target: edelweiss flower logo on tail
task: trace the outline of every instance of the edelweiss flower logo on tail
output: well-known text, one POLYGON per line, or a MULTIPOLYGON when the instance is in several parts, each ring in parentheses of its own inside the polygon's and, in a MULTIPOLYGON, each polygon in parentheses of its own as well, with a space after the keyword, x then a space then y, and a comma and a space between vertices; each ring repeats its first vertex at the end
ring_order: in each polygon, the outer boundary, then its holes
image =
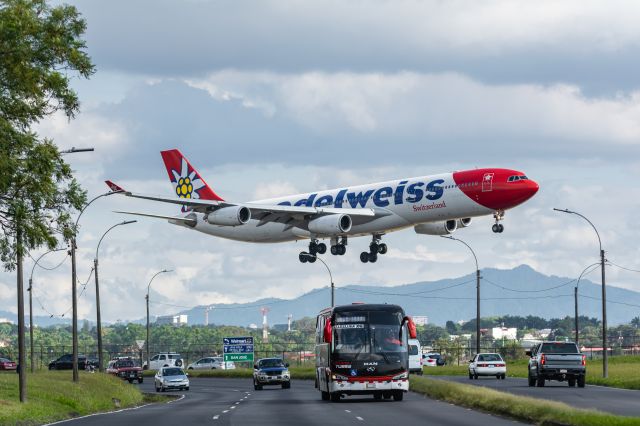
POLYGON ((181 162, 181 172, 179 173, 175 170, 171 170, 174 180, 172 181, 177 195, 181 198, 198 199, 200 198, 198 190, 205 187, 205 183, 198 177, 195 170, 190 171, 186 160, 183 158, 181 162))

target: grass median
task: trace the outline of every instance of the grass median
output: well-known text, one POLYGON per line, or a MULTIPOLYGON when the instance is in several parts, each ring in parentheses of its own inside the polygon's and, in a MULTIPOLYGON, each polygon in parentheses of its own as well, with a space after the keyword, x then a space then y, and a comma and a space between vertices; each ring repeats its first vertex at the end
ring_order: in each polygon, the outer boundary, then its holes
MULTIPOLYGON (((208 370, 186 370, 190 378, 210 377, 221 378, 253 378, 253 369, 245 368, 236 368, 229 370, 216 369, 208 370)), ((315 367, 290 367, 291 378, 295 380, 315 380, 315 367)), ((157 371, 153 370, 145 370, 142 374, 146 377, 153 377, 157 371)))
POLYGON ((546 425, 550 424, 596 426, 613 426, 640 425, 640 420, 635 418, 611 415, 592 410, 577 409, 561 403, 517 396, 481 387, 419 377, 411 377, 410 384, 410 390, 457 405, 536 424, 546 425))
POLYGON ((79 416, 139 405, 143 402, 144 397, 137 387, 111 375, 96 373, 92 374, 81 372, 79 383, 73 383, 71 372, 45 371, 27 375, 27 403, 19 403, 18 375, 13 372, 0 374, 0 425, 36 425, 79 416))
MULTIPOLYGON (((588 384, 628 389, 640 390, 640 356, 618 356, 609 358, 609 377, 605 379, 601 377, 602 373, 602 360, 587 360, 587 374, 586 383, 588 384)), ((451 365, 440 367, 423 367, 424 375, 468 375, 468 366, 465 364, 458 366, 451 365)), ((507 361, 507 376, 514 377, 527 378, 527 372, 528 360, 507 361)))

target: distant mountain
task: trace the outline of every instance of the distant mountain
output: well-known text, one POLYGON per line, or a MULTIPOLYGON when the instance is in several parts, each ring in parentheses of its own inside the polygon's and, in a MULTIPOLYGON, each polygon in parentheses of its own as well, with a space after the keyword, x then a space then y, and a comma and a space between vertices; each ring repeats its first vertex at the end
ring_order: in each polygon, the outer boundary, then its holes
MULTIPOLYGON (((71 318, 67 319, 66 318, 43 316, 34 316, 34 324, 40 327, 48 327, 54 325, 58 325, 71 326, 71 318)), ((16 325, 17 322, 17 315, 13 313, 6 311, 0 311, 0 319, 7 319, 16 325)), ((29 322, 28 311, 25 315, 25 321, 28 328, 29 322)), ((83 319, 79 320, 81 327, 83 319)))
MULTIPOLYGON (((481 317, 508 315, 528 316, 533 315, 549 319, 574 315, 574 294, 575 280, 566 277, 548 276, 537 272, 527 265, 522 265, 510 270, 488 268, 481 271, 481 317)), ((352 285, 336 287, 336 304, 348 304, 356 301, 370 303, 387 303, 401 305, 409 315, 428 315, 429 323, 443 325, 448 320, 468 320, 476 316, 476 280, 475 273, 458 278, 388 287, 352 285)), ((256 323, 260 328, 262 321, 260 307, 265 306, 269 307, 268 319, 270 324, 286 323, 289 313, 296 319, 307 316, 315 316, 322 309, 330 305, 330 287, 317 289, 293 299, 263 299, 243 304, 218 304, 209 313, 209 324, 217 324, 246 326, 256 323)), ((607 284, 607 303, 608 325, 628 323, 633 317, 640 315, 640 293, 607 284)), ((601 285, 582 278, 579 285, 579 314, 601 319, 601 285)), ((188 315, 189 324, 204 324, 205 305, 178 313, 188 315)))
MULTIPOLYGON (((537 272, 527 265, 522 265, 510 270, 488 268, 481 271, 481 317, 508 315, 528 316, 532 315, 550 319, 574 315, 574 295, 575 280, 566 277, 548 276, 537 272)), ((370 303, 388 303, 401 305, 409 315, 426 315, 432 324, 444 325, 447 320, 468 320, 475 317, 476 301, 475 272, 464 277, 389 287, 353 285, 336 287, 336 304, 348 304, 356 301, 370 303)), ((266 305, 270 310, 268 316, 269 324, 285 324, 290 313, 294 319, 316 315, 322 309, 330 305, 330 287, 313 290, 294 299, 267 298, 244 304, 217 304, 209 313, 209 324, 248 326, 255 323, 260 328, 262 321, 260 308, 266 305)), ((640 293, 616 287, 612 284, 607 285, 607 304, 608 322, 610 326, 628 322, 633 318, 640 315, 640 293)), ((580 283, 579 314, 601 319, 601 286, 583 278, 580 283)), ((188 314, 188 324, 204 324, 205 307, 210 305, 204 305, 175 313, 188 314)), ((71 320, 45 317, 34 317, 36 323, 41 327, 58 324, 69 324, 71 320)), ((16 322, 15 314, 0 310, 0 317, 16 322)), ((132 322, 144 323, 143 319, 132 322)))

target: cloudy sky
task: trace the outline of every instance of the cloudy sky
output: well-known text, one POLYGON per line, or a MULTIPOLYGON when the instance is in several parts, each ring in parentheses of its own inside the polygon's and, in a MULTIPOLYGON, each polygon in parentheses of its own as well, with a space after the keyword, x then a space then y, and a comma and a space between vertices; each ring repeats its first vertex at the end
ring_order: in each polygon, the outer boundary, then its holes
MULTIPOLYGON (((637 215, 640 197, 640 4, 633 2, 537 1, 262 1, 152 0, 103 2, 73 1, 87 21, 88 52, 97 66, 97 73, 88 81, 73 80, 82 100, 82 112, 72 123, 58 115, 39 124, 39 134, 53 138, 62 148, 93 146, 96 152, 67 156, 90 197, 105 192, 104 179, 111 178, 131 190, 168 196, 173 193, 158 151, 176 147, 186 154, 212 187, 227 200, 239 201, 489 165, 521 170, 541 184, 539 194, 525 205, 507 213, 504 234, 492 234, 490 218, 476 219, 471 227, 455 233, 475 248, 481 267, 511 268, 525 263, 546 274, 574 277, 599 258, 596 235, 579 217, 552 212, 553 207, 567 207, 585 214, 598 228, 609 259, 619 265, 640 270, 640 227, 637 215)), ((175 311, 169 304, 188 306, 253 300, 262 297, 292 297, 329 283, 322 264, 299 264, 297 254, 307 243, 255 245, 217 239, 148 218, 137 223, 113 229, 100 246, 102 317, 108 321, 143 318, 146 287, 154 273, 165 268, 176 271, 159 276, 151 287, 152 313, 163 314, 175 311)), ((464 245, 406 230, 384 238, 391 250, 374 265, 359 263, 358 254, 368 246, 369 238, 353 239, 346 257, 325 256, 338 286, 357 283, 386 286, 465 275, 476 268, 464 245)), ((115 196, 97 200, 81 219, 78 268, 81 282, 87 279, 101 233, 124 218, 117 209, 175 214, 173 207, 115 196)), ((55 271, 34 270, 35 315, 61 314, 70 307, 69 261, 55 271)), ((607 270, 609 284, 640 291, 640 274, 612 267, 607 270)), ((0 309, 15 311, 15 276, 0 273, 0 309)), ((93 280, 78 302, 81 317, 95 318, 93 280)), ((62 261, 65 253, 52 253, 41 262, 51 267, 62 261)), ((26 261, 27 279, 33 262, 26 261)))

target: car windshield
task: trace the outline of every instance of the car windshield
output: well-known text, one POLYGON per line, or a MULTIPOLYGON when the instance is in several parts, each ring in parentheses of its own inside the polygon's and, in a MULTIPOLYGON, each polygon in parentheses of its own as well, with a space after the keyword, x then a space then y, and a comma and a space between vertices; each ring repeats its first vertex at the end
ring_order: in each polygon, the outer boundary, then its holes
POLYGON ((478 356, 478 361, 486 361, 484 362, 491 361, 502 361, 502 360, 499 354, 482 354, 478 356))
POLYGON ((418 355, 418 347, 415 345, 410 345, 409 348, 409 355, 418 355))
POLYGON ((163 375, 166 376, 173 376, 184 375, 184 372, 179 368, 165 368, 163 371, 163 375))
POLYGON ((562 354, 575 354, 579 353, 577 346, 573 343, 543 343, 541 350, 542 353, 551 354, 555 353, 562 354))
POLYGON ((284 367, 284 364, 282 360, 278 359, 264 359, 259 362, 259 367, 262 368, 283 367, 284 367))
POLYGON ((116 363, 116 368, 122 368, 133 367, 135 366, 133 361, 131 360, 121 360, 116 363))

